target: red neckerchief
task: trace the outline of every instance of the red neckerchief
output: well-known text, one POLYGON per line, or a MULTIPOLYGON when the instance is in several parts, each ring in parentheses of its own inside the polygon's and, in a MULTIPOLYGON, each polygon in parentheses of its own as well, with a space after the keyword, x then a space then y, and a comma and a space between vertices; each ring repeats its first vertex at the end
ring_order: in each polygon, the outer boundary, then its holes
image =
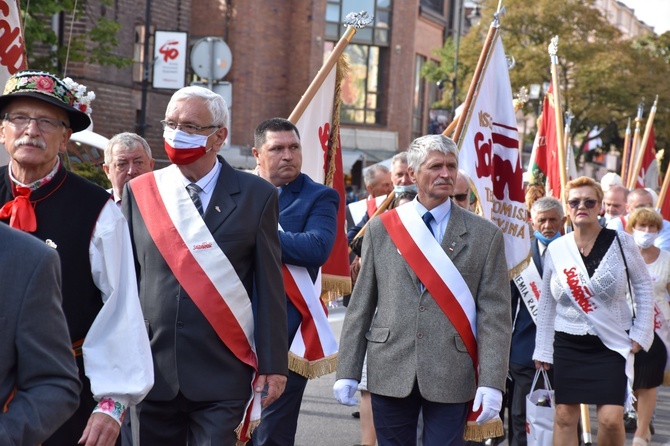
POLYGON ((17 186, 13 184, 12 188, 15 196, 14 200, 7 202, 0 210, 0 219, 9 219, 9 226, 27 232, 35 232, 37 225, 35 211, 30 201, 31 188, 23 186, 17 186))

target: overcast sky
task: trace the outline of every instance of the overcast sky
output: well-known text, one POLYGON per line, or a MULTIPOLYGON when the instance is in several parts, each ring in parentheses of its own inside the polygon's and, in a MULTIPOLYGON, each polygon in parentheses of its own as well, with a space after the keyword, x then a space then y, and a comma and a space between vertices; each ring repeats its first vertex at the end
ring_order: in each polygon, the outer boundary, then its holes
POLYGON ((670 29, 670 0, 619 0, 634 10, 635 14, 639 19, 652 26, 657 34, 662 34, 670 29))

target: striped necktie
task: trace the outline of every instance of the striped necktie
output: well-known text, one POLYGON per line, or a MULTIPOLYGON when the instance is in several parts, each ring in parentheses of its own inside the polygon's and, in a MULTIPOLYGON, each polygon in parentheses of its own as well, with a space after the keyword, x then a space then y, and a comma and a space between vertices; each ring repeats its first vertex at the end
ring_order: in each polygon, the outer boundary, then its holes
POLYGON ((199 194, 203 189, 194 183, 190 183, 190 184, 186 186, 187 191, 197 210, 202 217, 203 215, 203 208, 201 200, 199 194))

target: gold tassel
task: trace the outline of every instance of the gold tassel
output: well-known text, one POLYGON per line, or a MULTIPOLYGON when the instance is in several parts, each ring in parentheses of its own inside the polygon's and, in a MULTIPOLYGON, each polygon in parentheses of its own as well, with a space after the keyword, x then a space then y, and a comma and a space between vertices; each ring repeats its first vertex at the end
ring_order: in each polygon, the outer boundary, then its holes
POLYGON ((351 293, 352 289, 351 280, 349 276, 345 277, 328 274, 322 274, 322 290, 321 299, 326 303, 336 300, 341 296, 351 293))
POLYGON ((476 424, 476 422, 467 422, 464 437, 466 441, 481 442, 488 438, 494 438, 504 436, 504 430, 502 421, 498 418, 480 425, 476 424))
POLYGON ((529 253, 525 259, 519 264, 513 268, 509 271, 508 272, 508 278, 511 280, 519 274, 528 266, 531 259, 531 254, 529 250, 529 253))
MULTIPOLYGON (((243 425, 241 422, 235 430, 236 435, 238 439, 235 446, 245 446, 248 441, 244 441, 240 440, 242 432, 243 425)), ((262 420, 254 420, 250 421, 246 436, 247 438, 251 438, 253 431, 257 428, 261 421, 262 420)))
POLYGON ((309 379, 313 379, 335 372, 337 367, 337 353, 314 361, 309 361, 290 352, 289 353, 289 370, 299 374, 309 379))

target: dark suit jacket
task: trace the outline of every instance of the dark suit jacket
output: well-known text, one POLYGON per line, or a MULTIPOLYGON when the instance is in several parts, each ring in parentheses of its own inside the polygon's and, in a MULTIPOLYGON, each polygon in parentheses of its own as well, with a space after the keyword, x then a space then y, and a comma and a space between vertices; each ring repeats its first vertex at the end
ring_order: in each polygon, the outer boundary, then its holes
POLYGON ((6 403, 11 392, 16 388, 16 393, 10 403, 8 412, 0 413, 0 444, 33 446, 44 441, 73 414, 79 403, 80 384, 64 314, 62 309, 60 260, 55 249, 47 247, 41 240, 0 223, 0 271, 2 287, 0 294, 0 408, 6 403))
MULTIPOLYGON (((306 268, 314 281, 318 270, 327 260, 333 247, 336 236, 337 224, 337 214, 339 203, 339 195, 334 189, 315 182, 305 174, 300 174, 294 181, 282 187, 282 191, 279 197, 279 222, 284 232, 279 232, 281 247, 282 262, 306 268)), ((300 314, 293 304, 287 299, 289 347, 301 321, 300 314)))
MULTIPOLYGON (((192 401, 204 401, 245 399, 249 397, 252 369, 236 358, 220 339, 204 316, 178 282, 155 245, 139 212, 132 189, 125 185, 123 201, 123 210, 129 223, 137 267, 140 300, 148 327, 154 361, 155 384, 146 399, 153 400, 170 400, 179 392, 192 401)), ((260 374, 288 374, 286 312, 278 233, 277 191, 271 184, 256 176, 233 169, 223 158, 219 157, 222 167, 210 202, 204 214, 205 223, 234 268, 252 300, 255 322, 256 347, 260 374)), ((141 186, 142 175, 131 184, 141 186)))
MULTIPOLYGON (((512 314, 516 316, 510 353, 510 362, 516 364, 534 368, 535 366, 532 357, 535 347, 536 326, 524 302, 516 285, 511 281, 512 293, 512 314)), ((539 251, 537 239, 533 238, 531 241, 531 247, 532 259, 542 278, 543 268, 541 257, 539 251)))
MULTIPOLYGON (((476 391, 474 368, 461 337, 427 290, 422 290, 418 278, 397 250, 380 219, 371 219, 363 244, 362 266, 343 325, 338 356, 337 378, 360 380, 364 357, 367 350, 367 375, 369 392, 399 398, 408 396, 417 381, 422 396, 430 401, 444 403, 462 403, 473 399, 476 391)), ((480 373, 478 385, 504 390, 508 366, 511 323, 510 294, 502 231, 493 223, 452 204, 451 214, 441 246, 464 278, 476 302, 480 373)))

